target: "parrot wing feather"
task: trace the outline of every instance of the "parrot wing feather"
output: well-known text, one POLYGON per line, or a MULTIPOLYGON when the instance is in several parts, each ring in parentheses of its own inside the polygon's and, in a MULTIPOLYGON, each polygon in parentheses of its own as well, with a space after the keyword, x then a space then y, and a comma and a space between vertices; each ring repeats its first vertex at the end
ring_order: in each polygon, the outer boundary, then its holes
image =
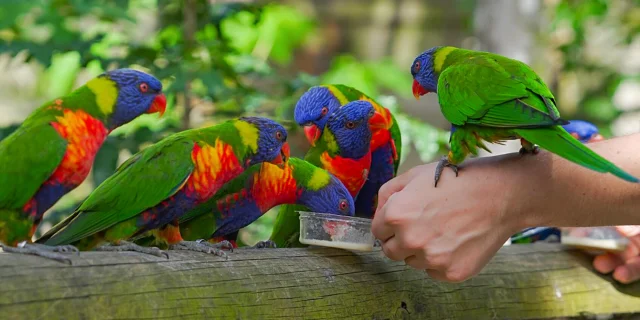
POLYGON ((451 66, 445 69, 439 77, 437 93, 443 114, 452 124, 460 126, 466 124, 470 124, 510 128, 529 128, 561 124, 567 121, 561 119, 555 120, 548 112, 546 101, 552 102, 540 96, 531 90, 520 80, 503 69, 495 60, 485 57, 472 57, 463 62, 451 66))
POLYGON ((9 136, 0 142, 0 208, 6 208, 19 209, 32 198, 39 188, 51 175, 61 162, 66 152, 67 141, 59 135, 57 131, 49 124, 38 124, 36 125, 28 125, 20 127, 9 136))
POLYGON ((158 204, 180 190, 190 176, 194 168, 191 158, 194 142, 190 139, 185 139, 182 135, 177 135, 170 140, 152 146, 140 152, 124 163, 117 169, 115 174, 111 176, 95 189, 78 210, 79 214, 74 213, 75 218, 67 221, 67 225, 56 234, 42 236, 50 238, 47 244, 56 243, 71 243, 90 235, 102 231, 119 222, 125 221, 158 204))

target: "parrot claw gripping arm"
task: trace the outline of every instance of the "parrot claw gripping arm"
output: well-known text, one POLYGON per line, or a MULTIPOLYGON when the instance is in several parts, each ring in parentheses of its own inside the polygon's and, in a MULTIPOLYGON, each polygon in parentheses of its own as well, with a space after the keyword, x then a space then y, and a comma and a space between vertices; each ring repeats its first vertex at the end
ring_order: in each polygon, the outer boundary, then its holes
POLYGON ((207 241, 201 239, 196 241, 182 241, 170 246, 170 250, 182 250, 199 252, 203 253, 212 254, 228 259, 227 254, 222 249, 227 249, 234 250, 230 242, 225 240, 215 244, 208 243, 207 241))
POLYGON ((116 251, 114 252, 129 251, 138 252, 152 255, 160 257, 165 257, 169 259, 168 253, 155 247, 143 247, 133 243, 124 240, 120 240, 118 243, 110 244, 95 248, 96 251, 116 251))
POLYGON ((522 146, 519 152, 522 155, 528 154, 532 154, 534 155, 538 154, 540 150, 539 146, 536 145, 524 139, 521 139, 521 146, 522 146))
POLYGON ((436 168, 434 178, 435 184, 434 182, 434 187, 437 187, 437 184, 443 171, 445 167, 449 167, 455 172, 456 178, 458 175, 458 168, 457 166, 450 163, 447 156, 443 156, 439 161, 436 168))
POLYGON ((28 244, 23 242, 16 247, 8 246, 0 242, 0 248, 2 248, 4 252, 9 253, 29 254, 39 256, 45 258, 55 260, 64 263, 72 264, 71 260, 67 257, 63 255, 54 252, 78 252, 78 249, 74 247, 69 245, 57 246, 48 246, 37 244, 28 244))

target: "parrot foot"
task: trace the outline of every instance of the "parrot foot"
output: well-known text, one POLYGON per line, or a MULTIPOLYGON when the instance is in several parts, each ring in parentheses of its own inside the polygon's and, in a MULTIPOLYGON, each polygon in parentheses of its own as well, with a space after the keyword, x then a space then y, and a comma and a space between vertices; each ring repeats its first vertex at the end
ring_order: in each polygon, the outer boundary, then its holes
POLYGON ((439 161, 436 168, 434 178, 434 187, 437 187, 437 184, 443 171, 445 167, 450 167, 455 173, 456 177, 458 177, 458 167, 455 165, 450 163, 447 156, 443 156, 439 161))
POLYGON ((382 243, 381 240, 377 239, 374 241, 374 245, 372 246, 377 247, 382 247, 382 243))
POLYGON ((71 259, 63 255, 53 252, 55 247, 46 246, 50 249, 44 249, 39 246, 22 242, 16 247, 9 246, 2 243, 0 243, 0 248, 2 248, 4 252, 9 253, 25 254, 29 254, 34 255, 53 260, 64 263, 72 264, 71 259))
POLYGON ((534 147, 530 150, 525 149, 527 148, 522 147, 519 151, 519 152, 521 155, 525 155, 530 153, 534 155, 539 153, 540 149, 538 146, 532 146, 534 147))
POLYGON ((260 241, 253 246, 249 247, 252 248, 258 249, 269 248, 277 248, 277 247, 276 243, 270 240, 265 240, 267 241, 260 241))
POLYGON ((110 244, 98 247, 94 250, 99 251, 110 251, 117 252, 126 251, 130 251, 148 254, 160 257, 165 257, 169 259, 168 253, 156 247, 145 247, 126 241, 121 240, 116 244, 110 244))
POLYGON ((215 244, 211 244, 202 239, 195 241, 182 241, 178 243, 171 245, 170 248, 172 250, 182 250, 198 252, 204 253, 211 254, 225 258, 226 261, 228 258, 227 254, 223 250, 222 248, 231 248, 232 251, 232 245, 228 241, 224 241, 215 244))
POLYGON ((77 253, 79 256, 79 249, 74 246, 70 245, 51 246, 47 245, 32 243, 34 244, 28 244, 28 246, 34 246, 41 250, 53 252, 68 253, 77 253))

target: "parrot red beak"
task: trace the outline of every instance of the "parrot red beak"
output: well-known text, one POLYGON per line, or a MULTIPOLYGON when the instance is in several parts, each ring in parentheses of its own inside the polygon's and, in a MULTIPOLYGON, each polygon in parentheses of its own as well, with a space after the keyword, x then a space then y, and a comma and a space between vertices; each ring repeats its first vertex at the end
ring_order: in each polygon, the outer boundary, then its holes
POLYGON ((279 167, 284 169, 285 166, 287 162, 290 157, 290 147, 288 143, 289 142, 284 142, 284 143, 281 148, 280 154, 275 158, 271 161, 271 163, 279 166, 279 167))
POLYGON ((588 142, 590 143, 593 142, 601 141, 605 140, 603 136, 602 135, 598 133, 598 134, 593 135, 589 140, 588 142))
POLYGON ((166 96, 163 94, 158 94, 154 99, 151 106, 151 107, 145 112, 150 114, 154 113, 159 112, 160 117, 162 117, 166 109, 166 96))
POLYGON ((315 142, 319 139, 320 135, 320 131, 316 125, 314 124, 309 124, 304 126, 304 132, 307 139, 312 146, 315 146, 315 142))
POLYGON ((373 116, 369 119, 368 123, 371 130, 373 131, 376 129, 387 129, 388 125, 387 121, 384 116, 380 113, 378 112, 374 112, 373 116))
POLYGON ((420 84, 415 78, 413 81, 412 89, 413 93, 413 94, 417 101, 418 100, 419 100, 422 95, 429 93, 430 92, 420 85, 420 84))

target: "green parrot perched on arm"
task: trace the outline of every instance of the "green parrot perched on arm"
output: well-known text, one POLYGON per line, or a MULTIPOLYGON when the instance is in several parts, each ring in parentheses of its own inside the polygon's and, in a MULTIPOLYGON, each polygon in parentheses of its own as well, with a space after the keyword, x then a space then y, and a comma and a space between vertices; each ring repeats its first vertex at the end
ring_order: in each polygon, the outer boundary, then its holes
MULTIPOLYGON (((318 167, 325 169, 341 181, 349 191, 354 199, 367 179, 371 163, 371 156, 370 143, 372 136, 370 121, 378 121, 374 118, 375 110, 370 102, 363 100, 356 100, 345 105, 330 114, 327 121, 322 134, 315 144, 306 154, 305 160, 318 167)), ((285 205, 280 208, 270 239, 279 247, 300 246, 297 236, 299 232, 299 220, 297 211, 304 210, 304 207, 292 205, 285 205)))
POLYGON ((70 261, 64 256, 53 252, 78 251, 72 246, 49 247, 30 243, 32 236, 46 211, 54 205, 58 200, 81 184, 89 174, 96 154, 111 131, 145 113, 165 113, 166 103, 161 82, 151 75, 133 69, 117 69, 102 74, 65 96, 47 102, 38 108, 10 135, 0 142, 0 246, 6 252, 31 254, 62 261, 70 261))
MULTIPOLYGON (((121 251, 136 251, 160 256, 167 254, 157 248, 147 248, 125 241, 152 230, 157 238, 165 241, 171 248, 204 252, 200 244, 183 241, 178 224, 180 216, 212 197, 218 189, 252 165, 266 161, 283 166, 289 156, 289 147, 287 141, 287 131, 281 125, 270 119, 255 117, 245 117, 227 121, 218 125, 183 131, 169 136, 137 153, 121 165, 114 174, 97 187, 73 214, 50 230, 37 241, 49 245, 73 244, 82 250, 89 250, 108 242, 98 250, 121 251)), ((224 252, 217 250, 206 250, 205 252, 223 256, 224 252)))
POLYGON ((413 77, 413 94, 418 99, 422 95, 432 92, 437 93, 441 110, 446 119, 453 125, 450 139, 451 151, 439 161, 434 178, 436 187, 444 167, 451 167, 458 174, 458 165, 463 162, 468 154, 477 154, 478 148, 488 150, 482 140, 492 143, 514 139, 521 139, 521 154, 531 153, 536 154, 539 146, 568 160, 597 172, 610 173, 628 182, 639 183, 637 179, 594 152, 572 136, 562 127, 569 122, 561 118, 553 95, 538 75, 528 66, 522 62, 492 53, 461 49, 449 46, 431 48, 416 57, 411 67, 411 73, 413 77))

